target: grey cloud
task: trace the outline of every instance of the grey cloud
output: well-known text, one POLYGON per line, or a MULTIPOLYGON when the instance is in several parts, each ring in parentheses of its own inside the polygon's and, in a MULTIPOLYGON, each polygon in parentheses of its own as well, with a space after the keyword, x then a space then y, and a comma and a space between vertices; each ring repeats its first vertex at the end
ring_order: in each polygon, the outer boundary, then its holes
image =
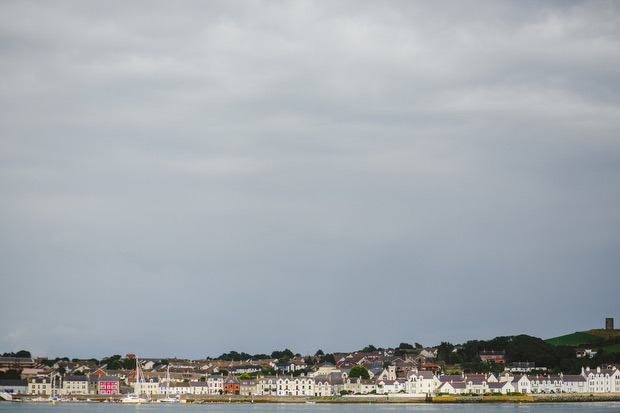
POLYGON ((299 352, 359 349, 370 342, 386 347, 404 341, 432 344, 519 333, 545 336, 594 327, 619 309, 615 299, 619 215, 618 69, 618 7, 609 2, 520 2, 471 4, 447 2, 344 2, 236 2, 55 3, 4 2, 0 8, 0 72, 4 80, 0 92, 0 257, 3 289, 26 291, 1 301, 0 310, 16 320, 0 339, 7 352, 27 347, 44 355, 99 356, 122 352, 200 357, 229 351, 267 352, 285 346, 299 352), (553 332, 530 303, 566 309, 552 316, 553 332), (186 326, 184 340, 167 332, 170 324, 186 326), (586 308, 566 304, 595 296, 599 298, 586 308), (115 327, 102 328, 96 320, 113 318, 115 327))

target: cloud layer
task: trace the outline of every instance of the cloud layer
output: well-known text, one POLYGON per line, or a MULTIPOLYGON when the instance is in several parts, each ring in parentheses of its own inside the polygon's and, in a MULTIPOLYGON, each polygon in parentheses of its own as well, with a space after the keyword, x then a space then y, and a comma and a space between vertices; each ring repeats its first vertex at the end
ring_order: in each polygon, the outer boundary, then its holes
POLYGON ((604 317, 618 317, 620 226, 620 76, 620 9, 612 2, 244 2, 6 2, 0 3, 0 232, 1 312, 11 320, 0 334, 0 350, 29 349, 38 355, 103 356, 118 353, 188 357, 216 356, 231 349, 257 353, 288 347, 297 352, 355 350, 370 343, 390 347, 403 341, 433 344, 522 333, 545 337, 602 326, 604 317))

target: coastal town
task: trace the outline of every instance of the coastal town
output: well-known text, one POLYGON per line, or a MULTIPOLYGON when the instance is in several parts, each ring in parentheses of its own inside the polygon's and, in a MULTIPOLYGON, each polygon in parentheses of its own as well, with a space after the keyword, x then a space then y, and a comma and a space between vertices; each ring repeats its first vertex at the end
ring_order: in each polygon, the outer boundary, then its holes
POLYGON ((528 394, 600 394, 620 392, 620 365, 613 364, 583 368, 580 374, 544 374, 544 369, 527 362, 506 363, 505 351, 491 350, 479 352, 481 362, 501 365, 503 369, 500 374, 486 373, 475 374, 448 372, 436 362, 437 348, 422 348, 398 356, 395 350, 377 350, 365 352, 334 353, 329 362, 321 362, 321 355, 302 357, 298 354, 291 357, 233 361, 208 359, 196 360, 149 358, 137 358, 133 353, 101 365, 94 360, 60 360, 50 363, 45 359, 26 357, 0 357, 0 371, 19 370, 21 380, 0 380, 0 391, 5 401, 16 395, 29 395, 37 397, 110 396, 134 393, 138 382, 140 393, 149 399, 157 400, 165 395, 179 399, 212 395, 247 396, 291 396, 322 397, 368 395, 407 395, 420 397, 441 395, 528 394), (121 359, 125 364, 134 364, 135 369, 119 368, 121 359))

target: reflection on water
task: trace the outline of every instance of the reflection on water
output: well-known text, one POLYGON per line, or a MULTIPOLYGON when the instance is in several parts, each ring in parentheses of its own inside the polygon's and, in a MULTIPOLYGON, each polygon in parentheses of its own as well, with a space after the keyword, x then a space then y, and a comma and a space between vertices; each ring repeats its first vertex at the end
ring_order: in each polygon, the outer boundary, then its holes
POLYGON ((165 413, 169 412, 180 413, 267 413, 272 412, 285 413, 351 413, 355 412, 380 413, 384 412, 389 413, 461 412, 504 413, 559 413, 570 412, 605 413, 620 412, 620 402, 576 403, 498 404, 383 404, 272 404, 234 404, 174 405, 148 404, 132 405, 117 403, 57 403, 53 405, 49 403, 18 403, 0 402, 0 413, 124 413, 165 413))

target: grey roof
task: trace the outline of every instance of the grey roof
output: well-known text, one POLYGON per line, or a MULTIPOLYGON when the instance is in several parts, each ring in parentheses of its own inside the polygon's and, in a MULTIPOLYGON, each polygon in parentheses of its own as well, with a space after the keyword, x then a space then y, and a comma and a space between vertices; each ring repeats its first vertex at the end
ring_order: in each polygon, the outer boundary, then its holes
POLYGON ((439 378, 442 383, 449 382, 464 382, 464 380, 462 376, 460 375, 441 375, 439 378))
POLYGON ((453 388, 458 389, 466 389, 466 386, 464 382, 460 381, 457 381, 453 382, 446 382, 441 385, 443 386, 448 384, 451 385, 453 388))
POLYGON ((15 387, 19 386, 23 387, 27 387, 28 383, 26 380, 18 380, 4 379, 0 379, 0 386, 5 386, 3 387, 11 386, 15 386, 15 387))
POLYGON ((31 382, 36 383, 46 383, 46 384, 50 383, 50 381, 49 377, 35 377, 31 379, 31 382))
POLYGON ((415 376, 418 377, 422 376, 425 379, 431 379, 434 377, 434 373, 431 371, 419 371, 417 372, 408 372, 407 377, 415 376))
POLYGON ((33 358, 21 357, 0 357, 0 362, 7 363, 34 363, 34 359, 33 358))
POLYGON ((75 375, 71 375, 73 376, 65 376, 63 379, 63 381, 68 382, 85 382, 89 381, 89 377, 85 376, 75 375))
POLYGON ((566 382, 585 382, 587 381, 584 376, 578 375, 564 375, 563 377, 563 381, 566 382))
POLYGON ((98 376, 98 380, 96 380, 100 382, 103 381, 114 381, 118 382, 119 380, 120 379, 116 376, 98 376))

